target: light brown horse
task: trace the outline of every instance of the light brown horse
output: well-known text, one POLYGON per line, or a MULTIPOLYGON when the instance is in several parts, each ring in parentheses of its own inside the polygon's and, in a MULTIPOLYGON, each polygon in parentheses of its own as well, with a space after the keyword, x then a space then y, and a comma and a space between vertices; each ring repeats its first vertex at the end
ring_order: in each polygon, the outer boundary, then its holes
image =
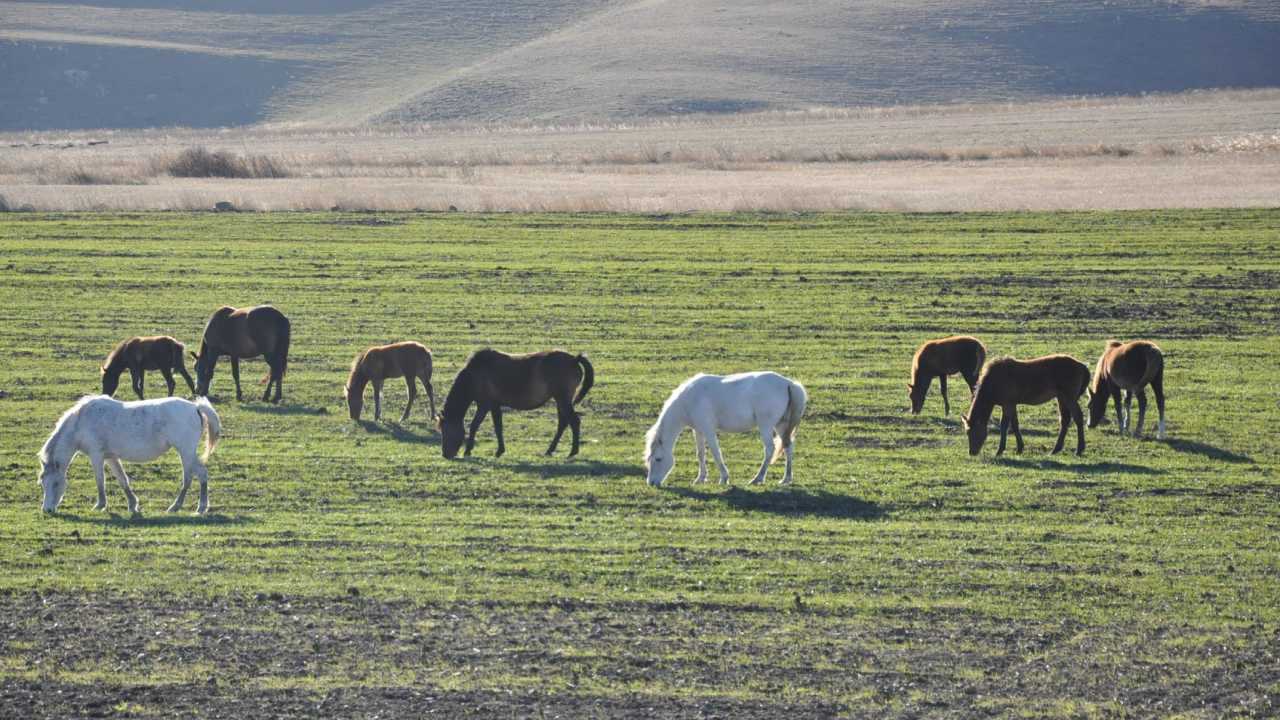
POLYGON ((101 368, 103 395, 114 396, 121 374, 127 369, 131 375, 132 387, 139 399, 144 399, 144 388, 145 370, 158 370, 163 376, 167 386, 169 396, 173 396, 176 385, 173 375, 175 371, 183 377, 194 394, 195 388, 192 378, 185 369, 184 356, 185 346, 172 337, 166 336, 133 337, 119 343, 107 357, 101 368))
POLYGON ((1002 407, 1000 443, 996 455, 1002 454, 1005 448, 1007 433, 1011 426, 1015 436, 1018 454, 1025 448, 1018 423, 1016 405, 1040 405, 1056 398, 1059 408, 1060 428, 1056 444, 1052 452, 1056 454, 1062 450, 1071 421, 1076 422, 1078 437, 1076 455, 1082 455, 1085 448, 1083 415, 1078 400, 1085 392, 1091 379, 1088 367, 1072 357, 1058 354, 1024 361, 1007 358, 997 359, 987 364, 979 379, 969 412, 962 417, 969 436, 969 455, 977 455, 985 442, 994 406, 1002 407))
POLYGON ((580 416, 574 409, 595 383, 593 366, 583 354, 575 356, 560 349, 523 355, 510 355, 486 348, 473 353, 456 376, 444 403, 442 415, 437 418, 437 427, 442 436, 442 453, 445 458, 454 458, 463 442, 465 414, 473 402, 478 406, 466 437, 465 455, 471 455, 477 430, 487 414, 491 413, 498 444, 496 458, 505 452, 502 424, 502 407, 521 410, 538 408, 553 398, 557 405, 558 427, 546 454, 553 454, 566 427, 572 430, 572 448, 568 457, 578 454, 580 438, 580 416))
POLYGON ((432 355, 429 349, 420 343, 410 341, 372 347, 356 356, 344 389, 344 393, 352 420, 359 420, 363 403, 363 393, 366 385, 372 382, 375 402, 375 422, 381 417, 381 397, 384 379, 403 377, 407 387, 408 401, 400 420, 401 424, 407 420, 417 395, 417 381, 421 380, 427 392, 430 404, 430 418, 434 419, 436 414, 433 388, 431 384, 432 366, 432 355))
POLYGON ((940 391, 944 401, 944 414, 949 415, 949 402, 947 388, 947 375, 960 373, 973 393, 986 357, 986 348, 978 339, 968 336, 952 336, 924 343, 915 353, 912 363, 912 379, 908 386, 912 414, 919 414, 933 378, 939 378, 940 391))
POLYGON ((1159 415, 1157 437, 1163 439, 1165 435, 1165 398, 1163 386, 1164 359, 1161 349, 1150 341, 1136 341, 1127 343, 1111 340, 1099 359, 1091 386, 1089 428, 1095 428, 1104 417, 1108 398, 1113 399, 1120 433, 1123 435, 1131 423, 1132 402, 1135 392, 1138 398, 1139 414, 1137 425, 1132 431, 1135 438, 1143 433, 1147 403, 1145 387, 1150 384, 1155 396, 1159 415), (1123 412, 1121 401, 1121 390, 1125 395, 1123 412))
POLYGON ((207 322, 198 354, 193 353, 197 378, 196 394, 204 397, 208 394, 216 363, 221 356, 230 356, 237 401, 242 400, 239 371, 239 359, 263 356, 270 368, 263 397, 264 402, 270 400, 273 383, 275 387, 274 402, 280 402, 282 393, 282 380, 286 370, 291 333, 290 322, 280 311, 268 305, 242 309, 225 306, 216 310, 207 322))

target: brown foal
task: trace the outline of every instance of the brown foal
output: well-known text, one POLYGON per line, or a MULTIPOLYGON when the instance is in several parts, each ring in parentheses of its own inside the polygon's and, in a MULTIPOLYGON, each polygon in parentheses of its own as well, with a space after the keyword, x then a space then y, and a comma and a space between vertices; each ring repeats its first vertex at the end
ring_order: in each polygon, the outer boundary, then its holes
POLYGON ((406 422, 417 395, 417 383, 419 379, 425 387, 430 403, 430 418, 434 419, 436 412, 433 387, 431 383, 432 367, 432 355, 429 349, 420 343, 410 341, 369 348, 355 357, 344 391, 351 418, 359 421, 363 403, 363 394, 367 384, 373 384, 375 407, 375 421, 380 420, 382 387, 385 379, 403 377, 407 386, 408 401, 400 418, 401 423, 406 422))
POLYGON ((1088 367, 1072 357, 1058 354, 1022 362, 1008 357, 987 363, 979 379, 969 412, 963 419, 968 432, 970 455, 977 455, 986 441, 989 423, 994 407, 1001 406, 1000 442, 996 455, 1002 454, 1006 445, 1007 431, 1013 429, 1019 454, 1024 446, 1018 422, 1016 405, 1040 405, 1056 398, 1059 407, 1060 429, 1053 453, 1061 452, 1071 421, 1076 422, 1078 438, 1076 454, 1082 455, 1085 448, 1083 415, 1078 400, 1085 392, 1091 378, 1088 367))

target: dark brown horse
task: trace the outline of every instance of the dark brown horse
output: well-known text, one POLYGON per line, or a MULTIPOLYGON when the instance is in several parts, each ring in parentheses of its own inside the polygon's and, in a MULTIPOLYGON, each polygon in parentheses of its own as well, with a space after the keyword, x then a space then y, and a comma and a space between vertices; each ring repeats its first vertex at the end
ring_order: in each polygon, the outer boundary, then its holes
POLYGON ((1143 433, 1147 403, 1145 388, 1149 383, 1155 396, 1159 415, 1157 437, 1163 439, 1165 435, 1165 397, 1163 387, 1164 360, 1161 348, 1148 341, 1123 342, 1109 341, 1097 364, 1091 387, 1089 428, 1095 428, 1105 416, 1107 399, 1113 399, 1120 433, 1123 435, 1131 423, 1132 400, 1136 392, 1138 398, 1139 414, 1137 426, 1132 430, 1135 438, 1143 433), (1121 401, 1122 389, 1125 395, 1123 411, 1121 401))
POLYGON ((432 366, 432 353, 423 345, 416 342, 401 342, 369 348, 355 357, 344 391, 351 418, 359 421, 363 403, 363 394, 366 384, 373 383, 375 406, 375 421, 380 420, 382 386, 386 378, 404 377, 407 387, 408 401, 400 420, 403 424, 407 419, 417 395, 417 381, 421 381, 427 392, 430 404, 430 418, 434 419, 436 414, 433 388, 431 384, 432 366))
POLYGON ((103 395, 113 396, 118 386, 120 375, 127 369, 131 375, 132 387, 139 399, 144 399, 144 379, 146 370, 158 370, 163 376, 167 386, 169 396, 173 396, 176 385, 173 375, 175 371, 183 377, 194 394, 195 388, 191 377, 185 369, 183 344, 168 336, 132 337, 119 343, 110 353, 101 368, 103 395))
POLYGON ((973 393, 986 357, 986 348, 978 339, 967 336, 952 336, 945 338, 926 342, 915 353, 912 364, 912 379, 908 386, 912 414, 919 414, 933 378, 939 378, 940 391, 944 401, 944 414, 949 415, 949 402, 947 390, 947 375, 960 373, 973 393))
POLYGON ((977 455, 985 442, 993 409, 999 405, 1002 409, 1000 443, 996 455, 1002 454, 1005 448, 1007 433, 1011 426, 1015 436, 1018 454, 1025 448, 1018 423, 1016 405, 1040 405, 1056 398, 1059 407, 1060 429, 1056 444, 1052 452, 1056 454, 1062 450, 1071 421, 1076 423, 1078 435, 1076 455, 1082 455, 1085 448, 1083 415, 1078 400, 1085 392, 1090 380, 1090 373, 1086 365, 1067 355, 1051 355, 1027 361, 1003 358, 988 363, 980 376, 969 412, 963 419, 968 432, 970 455, 977 455))
POLYGON ((437 422, 442 438, 442 453, 445 458, 454 458, 463 442, 465 413, 473 402, 478 406, 466 438, 465 454, 469 456, 474 446, 477 429, 487 414, 491 413, 498 444, 496 455, 500 457, 505 451, 502 426, 502 407, 520 410, 539 408, 552 398, 556 401, 558 416, 558 427, 546 454, 553 454, 566 427, 572 429, 572 447, 569 458, 579 453, 580 417, 573 407, 583 399, 594 383, 594 369, 586 357, 558 350, 521 355, 510 355, 490 349, 483 349, 472 354, 455 378, 437 422))
POLYGON ((216 363, 221 356, 230 356, 237 400, 242 400, 239 371, 239 359, 263 356, 270 368, 268 376, 264 380, 267 384, 263 397, 264 402, 271 400, 271 388, 275 386, 274 402, 280 402, 282 393, 282 378, 286 371, 290 339, 290 322, 280 311, 268 305, 240 309, 224 306, 215 311, 206 324, 198 355, 194 353, 197 379, 196 395, 204 396, 208 394, 216 363))

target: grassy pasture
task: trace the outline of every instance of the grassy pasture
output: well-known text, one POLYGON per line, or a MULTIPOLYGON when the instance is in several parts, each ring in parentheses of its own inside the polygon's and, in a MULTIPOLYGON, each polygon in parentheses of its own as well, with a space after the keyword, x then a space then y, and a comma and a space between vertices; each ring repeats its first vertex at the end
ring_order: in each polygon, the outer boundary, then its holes
MULTIPOLYGON (((912 717, 941 714, 1051 717, 1275 715, 1280 709, 1280 443, 1274 430, 1280 381, 1280 212, 1185 211, 1071 214, 783 215, 12 214, 0 218, 0 608, 0 715, 415 714, 525 716, 805 716, 912 717), (93 513, 93 474, 78 460, 59 516, 40 514, 35 455, 61 410, 98 386, 98 364, 120 337, 167 332, 192 345, 214 307, 273 302, 295 323, 284 404, 235 403, 225 362, 212 389, 227 435, 211 463, 211 515, 165 515, 180 473, 176 457, 130 467, 144 514, 128 518, 119 488, 109 483, 109 512, 93 513), (969 399, 962 381, 951 383, 953 415, 944 419, 935 385, 921 417, 904 415, 909 356, 921 340, 957 331, 980 335, 995 356, 1069 352, 1092 365, 1107 338, 1155 338, 1166 351, 1170 440, 1117 438, 1112 424, 1089 432, 1086 456, 1047 456, 1057 423, 1052 405, 1024 411, 1025 455, 969 458, 957 415, 969 399), (412 338, 434 349, 439 400, 469 351, 484 345, 520 350, 557 346, 591 355, 598 379, 583 408, 584 452, 574 461, 540 456, 554 428, 553 410, 506 414, 507 455, 497 461, 488 423, 472 459, 444 462, 423 404, 408 423, 351 423, 341 403, 341 383, 358 348, 412 338), (697 462, 687 435, 667 489, 643 485, 640 440, 672 387, 691 373, 772 368, 803 381, 812 399, 798 438, 795 487, 743 487, 759 459, 754 436, 721 436, 735 487, 690 486, 697 462)), ((404 388, 390 381, 383 417, 398 418, 404 388)), ((251 398, 265 365, 248 360, 242 375, 251 398)), ((164 386, 150 373, 149 397, 164 386)))

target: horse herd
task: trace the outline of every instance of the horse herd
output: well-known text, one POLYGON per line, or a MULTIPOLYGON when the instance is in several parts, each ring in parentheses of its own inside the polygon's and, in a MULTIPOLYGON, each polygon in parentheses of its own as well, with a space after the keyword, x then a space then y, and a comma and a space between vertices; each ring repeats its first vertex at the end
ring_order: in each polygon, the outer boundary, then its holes
MULTIPOLYGON (((262 356, 269 367, 263 401, 280 402, 290 346, 290 321, 270 304, 244 309, 221 307, 208 319, 195 361, 196 380, 186 373, 183 344, 168 336, 129 338, 113 348, 101 368, 102 395, 84 397, 61 416, 39 454, 45 512, 55 512, 65 491, 68 465, 78 453, 87 455, 96 475, 99 511, 106 507, 105 469, 109 469, 123 488, 131 513, 140 509, 121 461, 149 461, 174 448, 183 463, 182 485, 169 511, 181 510, 193 477, 200 478, 199 514, 208 511, 207 462, 222 432, 219 417, 207 397, 217 361, 229 356, 238 400, 242 400, 239 360, 262 356), (170 398, 144 400, 144 378, 149 369, 162 373, 170 398), (122 402, 112 399, 124 371, 128 369, 138 402, 122 402), (174 398, 174 372, 183 377, 197 400, 174 398), (198 440, 207 434, 205 453, 197 455, 198 440)), ((935 377, 949 415, 948 376, 960 374, 971 389, 970 409, 963 417, 971 456, 980 453, 995 406, 1002 409, 998 455, 1005 451, 1008 430, 1013 430, 1019 454, 1024 448, 1016 407, 1057 401, 1061 423, 1053 453, 1061 452, 1072 421, 1077 427, 1077 455, 1085 451, 1084 421, 1079 399, 1089 390, 1089 428, 1096 427, 1105 417, 1108 400, 1113 400, 1121 435, 1129 429, 1133 396, 1140 406, 1134 436, 1144 431, 1148 384, 1154 392, 1159 413, 1158 436, 1165 436, 1164 355, 1151 341, 1108 342, 1092 374, 1087 366, 1068 355, 1056 354, 1025 361, 1005 357, 987 362, 986 347, 974 337, 954 336, 924 343, 913 357, 908 393, 912 414, 919 414, 935 377)), ((500 456, 504 453, 503 408, 525 410, 556 402, 558 426, 546 454, 553 455, 566 428, 572 432, 571 458, 580 448, 580 414, 574 410, 594 384, 594 368, 585 355, 556 350, 514 356, 486 348, 472 354, 457 374, 438 416, 432 382, 432 354, 422 343, 403 342, 366 349, 354 359, 343 391, 351 419, 360 420, 366 386, 373 385, 375 421, 381 418, 381 393, 386 378, 404 378, 409 398, 400 420, 408 419, 420 381, 425 388, 445 459, 472 453, 477 429, 491 415, 500 456), (472 404, 477 408, 468 430, 463 423, 472 404)), ((708 449, 716 463, 722 485, 730 481, 715 433, 758 431, 765 452, 752 484, 763 483, 770 464, 785 456, 784 484, 791 483, 793 440, 809 399, 802 384, 770 371, 721 376, 697 374, 674 389, 645 438, 644 462, 648 484, 660 487, 674 466, 674 445, 686 427, 692 429, 700 466, 695 482, 706 482, 708 449)))

